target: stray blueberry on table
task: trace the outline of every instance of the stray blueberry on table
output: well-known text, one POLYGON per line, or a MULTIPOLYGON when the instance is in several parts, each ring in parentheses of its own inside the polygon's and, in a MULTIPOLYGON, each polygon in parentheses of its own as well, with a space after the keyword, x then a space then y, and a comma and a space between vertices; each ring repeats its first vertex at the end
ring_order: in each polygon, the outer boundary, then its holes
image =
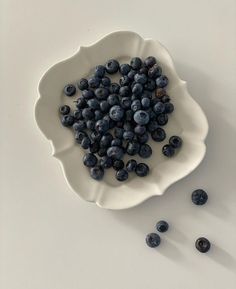
POLYGON ((70 107, 68 105, 64 105, 60 107, 59 110, 62 115, 66 115, 69 114, 70 110, 70 107))
POLYGON ((64 87, 64 91, 65 95, 70 97, 74 95, 75 95, 76 91, 76 87, 72 84, 69 84, 64 87))
POLYGON ((162 220, 158 222, 157 221, 156 227, 157 231, 161 232, 162 233, 166 232, 168 230, 169 226, 167 222, 163 220, 162 220))
POLYGON ((85 166, 90 167, 94 167, 97 163, 97 158, 94 154, 90 153, 86 153, 83 158, 83 162, 85 166))
POLYGON ((160 126, 165 126, 163 125, 167 124, 168 120, 168 115, 166 114, 159 114, 157 117, 157 121, 160 126))
POLYGON ((117 60, 112 59, 108 61, 105 66, 106 68, 107 73, 112 74, 116 73, 119 69, 119 64, 117 60))
POLYGON ((114 169, 118 171, 119 170, 120 170, 124 168, 124 162, 121 160, 114 160, 113 163, 113 165, 112 165, 114 169))
POLYGON ((147 164, 143 163, 138 163, 140 164, 137 164, 135 171, 135 174, 136 172, 137 176, 142 177, 144 177, 148 175, 149 173, 149 168, 147 164))
POLYGON ((192 202, 196 205, 203 205, 207 202, 208 198, 208 197, 207 193, 203 190, 202 189, 198 189, 194 191, 193 192, 191 196, 192 202))
POLYGON ((111 83, 110 87, 109 91, 110 89, 110 93, 114 93, 115 94, 119 93, 120 88, 119 84, 115 83, 111 83))
POLYGON ((132 159, 130 159, 126 164, 126 170, 129 172, 134 172, 136 168, 137 164, 136 160, 132 159))
POLYGON ((121 169, 117 171, 116 174, 116 179, 119 181, 124 181, 128 179, 128 173, 125 169, 121 169))
POLYGON ((164 145, 162 149, 162 153, 167 157, 171 157, 175 154, 175 150, 171 145, 167 144, 168 145, 164 145))
POLYGON ((208 252, 211 246, 211 245, 210 241, 206 238, 205 237, 201 237, 197 239, 195 243, 195 246, 198 251, 202 253, 204 253, 208 252))
POLYGON ((178 136, 171 136, 169 140, 169 144, 173 146, 172 147, 176 149, 181 147, 182 146, 182 142, 183 142, 181 138, 178 136))
POLYGON ((156 58, 152 56, 148 56, 144 61, 144 65, 148 67, 148 68, 153 67, 156 63, 156 58))
POLYGON ((155 233, 151 233, 147 235, 146 238, 146 243, 149 247, 154 248, 159 246, 161 242, 161 239, 159 235, 155 233))
POLYGON ((62 117, 61 122, 63 126, 67 127, 71 127, 74 123, 74 117, 71 115, 65 115, 63 116, 62 117))
POLYGON ((96 166, 90 169, 90 174, 93 179, 97 180, 101 180, 103 178, 104 174, 104 169, 100 166, 96 166))
POLYGON ((83 78, 79 80, 78 84, 78 88, 81 90, 89 89, 88 88, 88 80, 84 78, 83 78))
POLYGON ((151 136, 152 138, 155 142, 159 142, 163 141, 166 137, 166 133, 165 133, 164 129, 160 128, 159 128, 155 129, 155 130, 151 132, 151 136))
POLYGON ((109 77, 104 76, 101 80, 101 85, 104 87, 109 87, 111 83, 111 81, 109 77))

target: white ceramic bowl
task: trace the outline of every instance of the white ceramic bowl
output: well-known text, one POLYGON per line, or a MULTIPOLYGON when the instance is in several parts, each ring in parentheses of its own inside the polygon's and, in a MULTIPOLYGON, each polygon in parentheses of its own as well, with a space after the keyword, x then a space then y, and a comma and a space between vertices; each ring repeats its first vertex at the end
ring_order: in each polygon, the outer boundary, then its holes
POLYGON ((40 96, 36 104, 35 115, 38 126, 53 146, 53 156, 60 160, 66 180, 71 187, 83 199, 95 203, 102 208, 121 209, 132 207, 141 203, 152 196, 162 195, 168 186, 186 176, 196 168, 204 157, 205 151, 204 141, 208 131, 208 124, 205 116, 201 108, 192 98, 186 89, 186 82, 180 79, 175 70, 173 62, 167 50, 157 41, 149 39, 144 39, 134 32, 124 31, 119 31, 107 35, 92 45, 80 47, 79 51, 71 57, 51 67, 42 78, 39 85, 39 92, 40 96), (147 162, 150 167, 150 174, 144 178, 133 176, 123 183, 116 182, 112 168, 106 171, 105 178, 99 182, 92 179, 82 163, 84 151, 75 143, 72 131, 63 127, 60 123, 58 109, 60 105, 67 103, 71 104, 76 99, 63 96, 63 86, 68 83, 76 83, 80 78, 88 76, 96 65, 105 63, 108 59, 115 58, 122 63, 129 61, 131 57, 138 56, 143 59, 150 55, 155 56, 163 69, 163 73, 169 77, 169 83, 167 91, 170 96, 175 107, 175 111, 170 117, 165 129, 167 133, 167 139, 172 135, 178 135, 182 137, 184 142, 181 150, 171 159, 164 157, 161 152, 161 148, 167 140, 161 143, 151 143, 153 150, 153 155, 147 162))

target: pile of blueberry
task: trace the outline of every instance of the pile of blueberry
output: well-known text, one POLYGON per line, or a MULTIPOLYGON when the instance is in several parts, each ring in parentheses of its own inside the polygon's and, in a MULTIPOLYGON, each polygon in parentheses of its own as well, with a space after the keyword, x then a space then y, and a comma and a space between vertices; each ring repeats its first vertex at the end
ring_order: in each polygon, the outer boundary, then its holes
MULTIPOLYGON (((203 205, 207 202, 208 198, 207 194, 204 190, 200 189, 196 189, 198 190, 193 191, 191 196, 192 202, 196 205, 203 205)), ((195 245, 196 248, 199 252, 204 253, 208 252, 211 246, 211 245, 210 241, 206 238, 205 237, 201 237, 196 240, 195 245)), ((161 241, 161 240, 160 236, 156 233, 149 233, 146 237, 146 243, 149 247, 154 248, 158 247, 160 245, 161 241)), ((162 220, 158 222, 157 221, 156 227, 157 231, 161 233, 163 233, 167 231, 169 227, 169 225, 166 221, 162 220)))
MULTIPOLYGON (((149 173, 149 168, 147 164, 143 162, 139 163, 132 157, 125 165, 123 159, 124 154, 131 156, 138 155, 143 158, 149 158, 152 154, 152 149, 148 142, 150 137, 156 142, 164 141, 166 134, 162 127, 168 123, 168 115, 174 111, 174 105, 170 102, 170 98, 167 94, 165 89, 168 84, 168 77, 162 74, 162 69, 157 63, 155 57, 149 56, 143 62, 138 56, 131 59, 130 64, 121 64, 115 59, 110 60, 104 65, 98 65, 95 69, 93 75, 87 79, 83 78, 79 81, 77 85, 82 94, 75 102, 76 108, 72 113, 69 105, 64 105, 60 107, 61 120, 63 126, 73 128, 76 142, 84 149, 90 151, 84 154, 83 162, 90 170, 91 177, 97 180, 101 180, 104 175, 104 170, 113 167, 116 171, 116 180, 123 181, 127 180, 129 172, 135 172, 137 176, 144 177, 149 173), (121 76, 118 83, 112 83, 108 75, 113 75, 119 72, 121 76)), ((182 144, 182 139, 177 136, 171 136, 167 145, 163 145, 162 152, 166 157, 172 157, 182 144)), ((64 87, 64 94, 69 97, 75 96, 77 89, 74 84, 69 84, 64 87)))

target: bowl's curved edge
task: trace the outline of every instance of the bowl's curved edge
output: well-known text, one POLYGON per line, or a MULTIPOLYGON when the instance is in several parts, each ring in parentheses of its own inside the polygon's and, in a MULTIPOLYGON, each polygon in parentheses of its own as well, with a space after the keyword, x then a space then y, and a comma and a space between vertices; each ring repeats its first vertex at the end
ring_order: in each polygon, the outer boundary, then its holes
POLYGON ((93 199, 88 199, 80 198, 86 201, 93 202, 98 206, 102 208, 116 210, 126 209, 135 207, 147 200, 155 196, 163 195, 166 190, 172 185, 176 182, 182 179, 194 171, 196 168, 202 161, 205 155, 206 149, 205 140, 207 136, 209 128, 207 118, 199 104, 195 101, 189 93, 187 87, 187 82, 181 79, 177 73, 175 68, 173 59, 167 48, 162 44, 159 41, 148 38, 142 38, 138 33, 131 31, 123 31, 119 30, 107 34, 99 39, 95 42, 90 45, 86 46, 81 46, 72 56, 61 61, 55 64, 49 68, 43 75, 39 82, 38 87, 39 97, 35 104, 35 119, 38 126, 43 134, 50 142, 52 149, 52 155, 59 160, 64 175, 67 183, 72 190, 76 191, 73 186, 68 180, 67 173, 63 162, 60 157, 56 155, 55 148, 54 144, 50 137, 46 132, 40 120, 40 108, 43 97, 42 88, 43 83, 49 73, 52 73, 54 69, 77 56, 85 48, 94 46, 101 41, 106 38, 114 34, 121 33, 127 33, 132 34, 141 39, 145 41, 153 41, 158 44, 167 52, 169 59, 169 64, 175 73, 178 78, 179 83, 183 84, 190 98, 193 100, 200 110, 205 123, 204 130, 202 131, 201 143, 203 148, 202 153, 199 158, 191 169, 176 180, 173 180, 165 185, 158 193, 154 192, 153 194, 146 196, 142 199, 127 205, 128 206, 111 206, 107 207, 103 204, 102 199, 94 197, 93 199))

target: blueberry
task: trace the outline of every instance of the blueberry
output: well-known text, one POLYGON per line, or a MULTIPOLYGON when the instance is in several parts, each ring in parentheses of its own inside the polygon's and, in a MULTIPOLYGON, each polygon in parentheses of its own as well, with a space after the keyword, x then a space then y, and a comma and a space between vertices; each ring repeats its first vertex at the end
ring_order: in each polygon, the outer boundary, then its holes
POLYGON ((95 121, 93 120, 87 120, 86 125, 89 130, 94 130, 95 128, 95 121))
POLYGON ((131 59, 130 64, 133 69, 136 70, 140 69, 142 65, 142 61, 139 57, 135 57, 131 59))
POLYGON ((60 107, 59 110, 62 115, 66 115, 69 114, 70 110, 70 107, 68 105, 64 105, 60 107))
POLYGON ((125 115, 126 122, 127 121, 132 121, 133 119, 134 112, 133 111, 129 109, 130 110, 126 110, 125 115))
POLYGON ((86 90, 88 89, 82 91, 82 97, 83 95, 84 99, 88 99, 86 100, 93 98, 94 98, 95 94, 94 96, 94 91, 90 89, 86 90))
POLYGON ((207 202, 208 198, 208 197, 207 193, 203 190, 202 189, 198 189, 194 191, 193 192, 191 198, 192 198, 192 202, 197 205, 203 205, 207 202))
POLYGON ((82 140, 81 143, 81 147, 84 149, 88 149, 90 147, 91 141, 89 137, 85 136, 82 140))
POLYGON ((123 97, 120 102, 121 107, 126 110, 130 108, 131 104, 131 99, 128 97, 123 97))
POLYGON ((136 96, 140 96, 141 95, 143 91, 143 87, 142 84, 138 83, 135 83, 132 88, 132 93, 136 96))
POLYGON ((123 75, 127 75, 130 71, 131 70, 131 66, 128 64, 121 64, 119 69, 121 74, 123 75))
POLYGON ((101 133, 105 133, 109 128, 109 122, 107 120, 101 119, 97 121, 95 125, 95 128, 97 132, 101 133))
POLYGON ((198 251, 202 253, 204 253, 208 252, 211 246, 211 244, 208 239, 204 238, 205 237, 201 237, 197 239, 195 243, 195 246, 198 251))
POLYGON ((88 80, 84 78, 83 78, 79 80, 78 84, 78 88, 81 90, 89 89, 88 88, 88 80))
POLYGON ((164 75, 161 76, 156 79, 156 86, 159 88, 163 88, 167 86, 168 84, 168 78, 164 75))
POLYGON ((136 75, 135 73, 134 80, 136 83, 139 83, 143 85, 147 82, 147 76, 145 74, 141 74, 137 73, 136 75))
POLYGON ((132 142, 128 142, 126 151, 127 153, 127 154, 132 156, 138 154, 140 148, 140 144, 136 141, 130 141, 132 142))
POLYGON ((121 139, 123 136, 124 129, 123 128, 115 127, 114 132, 114 136, 117 138, 121 139))
POLYGON ((81 131, 77 131, 75 134, 75 139, 77 143, 81 144, 82 140, 88 135, 86 133, 81 131))
POLYGON ((110 94, 107 99, 108 102, 110 106, 118 105, 119 103, 119 98, 117 94, 110 94))
POLYGON ((113 162, 112 158, 111 158, 107 156, 103 156, 99 161, 99 164, 102 168, 107 169, 112 167, 113 162))
POLYGON ((61 122, 63 126, 67 127, 71 127, 74 123, 74 121, 75 121, 73 116, 71 115, 63 115, 61 119, 61 122))
POLYGON ((161 76, 162 72, 162 68, 157 64, 155 64, 155 65, 151 67, 148 71, 148 75, 151 79, 155 79, 161 76))
POLYGON ((147 132, 143 133, 145 134, 139 135, 137 137, 138 141, 140 144, 144 144, 148 142, 149 138, 149 136, 147 132))
POLYGON ((111 83, 110 88, 110 93, 115 94, 119 93, 120 88, 119 84, 115 83, 111 83))
POLYGON ((168 95, 164 95, 161 99, 161 100, 163 103, 167 103, 170 102, 170 97, 168 95))
POLYGON ((111 81, 109 77, 104 76, 101 80, 101 85, 104 87, 109 87, 111 83, 111 81))
POLYGON ((170 136, 169 143, 171 145, 176 149, 181 147, 182 145, 182 139, 178 136, 172 136, 171 138, 170 136))
POLYGON ((117 105, 113 105, 115 106, 112 106, 109 112, 109 115, 111 119, 115 121, 119 121, 123 119, 124 115, 124 110, 121 106, 117 105))
POLYGON ((94 118, 96 121, 102 119, 103 117, 103 113, 99 110, 95 110, 94 113, 94 118))
POLYGON ((98 142, 96 141, 92 141, 94 142, 91 142, 89 149, 90 152, 93 153, 97 153, 99 150, 100 146, 98 142))
POLYGON ((163 88, 157 88, 155 92, 155 96, 158 98, 161 98, 166 95, 166 90, 163 88))
POLYGON ((161 102, 161 100, 157 98, 153 98, 152 100, 151 98, 151 105, 154 109, 154 107, 157 103, 161 102))
POLYGON ((96 77, 97 76, 93 76, 88 79, 88 83, 90 88, 98 88, 100 84, 100 78, 96 77))
POLYGON ((76 107, 80 109, 83 108, 85 108, 87 105, 87 103, 84 97, 79 97, 76 102, 76 107))
POLYGON ((164 112, 165 110, 165 105, 161 102, 158 101, 153 107, 153 109, 156 114, 160 114, 164 112))
POLYGON ((151 132, 151 136, 152 138, 155 142, 159 142, 163 141, 166 137, 166 135, 165 131, 161 128, 157 128, 157 129, 151 132))
POLYGON ((175 150, 171 145, 167 144, 168 145, 164 145, 162 149, 162 153, 167 157, 171 157, 175 154, 175 150))
POLYGON ((157 121, 153 120, 152 120, 148 123, 147 128, 147 129, 149 132, 153 132, 158 128, 158 124, 157 121))
POLYGON ((64 91, 65 95, 70 97, 74 95, 75 95, 76 91, 76 87, 72 84, 69 84, 64 87, 64 91))
POLYGON ((103 168, 99 166, 96 166, 90 169, 90 174, 93 179, 97 180, 101 180, 103 178, 104 174, 104 170, 103 168))
POLYGON ((75 110, 73 113, 73 117, 74 115, 75 120, 82 120, 83 119, 82 110, 78 109, 79 110, 75 110))
POLYGON ((139 73, 142 74, 143 74, 147 75, 148 73, 148 68, 144 66, 145 67, 141 67, 139 70, 139 73))
POLYGON ((141 100, 142 108, 145 109, 149 108, 150 107, 150 103, 151 103, 150 99, 145 97, 146 98, 142 98, 141 100))
POLYGON ((149 168, 147 164, 143 163, 139 163, 138 165, 137 163, 137 166, 135 170, 135 172, 139 177, 143 177, 148 175, 149 171, 149 168))
POLYGON ((121 169, 117 171, 116 174, 116 179, 119 181, 124 181, 128 179, 128 173, 125 169, 121 169))
POLYGON ((157 117, 157 121, 159 125, 163 126, 163 125, 167 124, 168 120, 168 118, 167 114, 159 114, 157 117))
POLYGON ((135 171, 137 164, 136 160, 132 159, 130 159, 126 164, 126 168, 128 172, 132 172, 135 171))
POLYGON ((89 120, 94 118, 94 113, 91 108, 84 108, 82 111, 82 116, 83 116, 85 120, 89 120))
POLYGON ((114 160, 113 163, 113 168, 118 171, 119 170, 123 169, 124 167, 124 162, 121 160, 114 160))
POLYGON ((162 220, 158 222, 157 221, 156 227, 157 231, 161 232, 162 233, 166 232, 168 230, 169 226, 167 222, 163 220, 162 220))
POLYGON ((135 112, 134 116, 134 120, 137 124, 141 125, 145 125, 149 122, 150 118, 148 113, 145 111, 143 110, 139 110, 135 112))
POLYGON ((100 147, 109 147, 111 143, 111 142, 113 139, 112 135, 109 133, 105 133, 107 134, 103 135, 100 141, 100 147))
POLYGON ((83 158, 83 162, 85 166, 89 167, 93 167, 95 166, 97 162, 97 158, 94 154, 90 153, 86 153, 83 158))
POLYGON ((148 158, 152 155, 152 151, 151 147, 147 144, 143 144, 140 146, 139 155, 140 157, 144 158, 148 158))
POLYGON ((102 112, 108 112, 110 108, 110 106, 108 102, 109 101, 104 100, 100 102, 100 108, 102 112))
POLYGON ((126 140, 127 140, 131 141, 134 137, 134 133, 131 131, 125 131, 123 135, 123 139, 126 140))
POLYGON ((123 148, 122 148, 118 146, 112 146, 108 148, 107 151, 107 156, 112 157, 114 159, 122 159, 122 158, 124 154, 123 148))
POLYGON ((152 108, 148 108, 147 110, 146 108, 146 111, 149 115, 150 120, 156 120, 156 115, 152 108))
POLYGON ((98 152, 98 155, 101 157, 106 156, 107 148, 100 148, 98 152))
POLYGON ((134 70, 130 70, 129 74, 128 72, 128 77, 132 80, 133 80, 135 75, 137 72, 134 70))
POLYGON ((116 138, 111 141, 111 146, 121 146, 122 144, 122 140, 120 138, 116 138))
POLYGON ((94 131, 92 132, 91 132, 90 136, 91 140, 96 141, 100 141, 101 137, 102 137, 101 133, 97 132, 98 131, 94 131))
POLYGON ((74 131, 82 131, 86 129, 86 122, 84 120, 80 120, 76 122, 73 124, 73 127, 74 131))
POLYGON ((137 135, 141 135, 145 133, 146 131, 146 127, 145 126, 137 125, 136 127, 135 125, 134 131, 137 135))
POLYGON ((168 102, 167 102, 165 103, 164 104, 164 109, 165 107, 164 112, 167 113, 168 113, 168 114, 173 112, 174 110, 174 105, 172 103, 168 102))
POLYGON ((122 86, 121 88, 120 86, 119 93, 121 97, 126 97, 130 95, 131 91, 129 86, 122 86))
POLYGON ((148 56, 144 61, 144 65, 150 68, 151 67, 155 65, 156 63, 156 58, 152 56, 148 56))
POLYGON ((103 65, 99 65, 95 67, 95 71, 94 75, 99 78, 102 78, 105 74, 106 70, 104 66, 103 65))
POLYGON ((146 238, 146 243, 149 247, 154 248, 159 246, 161 242, 160 236, 158 234, 154 233, 151 233, 147 235, 146 238))
POLYGON ((104 100, 107 99, 107 98, 109 94, 109 92, 107 88, 99 87, 101 88, 97 88, 95 91, 95 93, 96 97, 100 100, 104 100))
POLYGON ((107 73, 112 74, 116 73, 119 69, 119 64, 117 60, 112 59, 108 61, 105 66, 106 68, 107 73))
POLYGON ((130 83, 130 78, 129 77, 125 75, 126 76, 122 76, 119 81, 121 87, 122 86, 128 86, 130 83))
POLYGON ((156 86, 156 84, 154 80, 149 78, 147 81, 148 82, 144 85, 144 89, 152 92, 153 91, 155 90, 156 86))
POLYGON ((141 103, 139 99, 136 99, 132 101, 131 105, 131 109, 134 113, 135 112, 141 109, 141 103))
POLYGON ((90 98, 87 102, 87 105, 94 110, 99 109, 100 108, 100 104, 98 100, 95 98, 91 99, 90 98))

